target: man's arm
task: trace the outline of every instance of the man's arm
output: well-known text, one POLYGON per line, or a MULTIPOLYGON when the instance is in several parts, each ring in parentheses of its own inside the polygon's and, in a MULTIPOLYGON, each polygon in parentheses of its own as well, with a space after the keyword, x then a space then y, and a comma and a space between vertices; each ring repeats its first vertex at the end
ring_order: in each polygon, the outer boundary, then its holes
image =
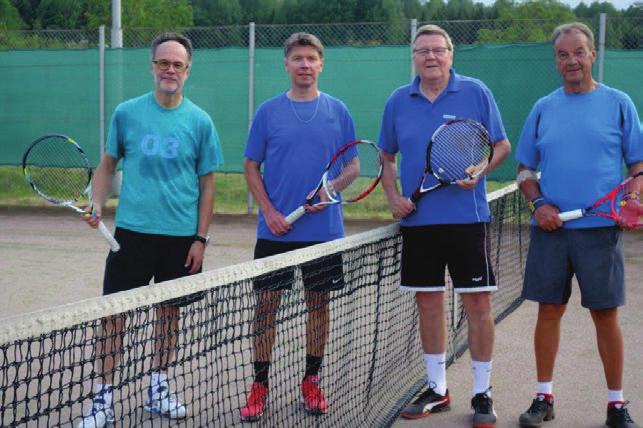
POLYGON ((384 151, 381 151, 383 163, 382 185, 386 195, 391 213, 395 219, 403 218, 415 210, 415 206, 409 199, 404 197, 401 195, 397 186, 397 169, 395 155, 384 151))
MULTIPOLYGON (((559 217, 559 210, 556 206, 549 204, 546 200, 542 199, 542 203, 538 205, 533 214, 534 218, 539 226, 544 230, 548 231, 552 231, 561 227, 563 223, 559 217)), ((522 171, 531 171, 530 178, 520 180, 518 187, 528 201, 538 201, 542 196, 538 180, 535 171, 528 168, 524 164, 519 164, 517 170, 519 174, 526 174, 522 171)))
MULTIPOLYGON (((203 237, 207 236, 212 217, 214 198, 214 173, 211 172, 207 174, 199 177, 199 187, 200 193, 199 198, 197 234, 203 237)), ((206 244, 195 240, 191 246, 186 259, 185 267, 189 267, 189 274, 195 274, 202 266, 206 244)))
POLYGON ((97 228, 99 223, 102 219, 102 210, 111 188, 112 179, 114 175, 118 159, 114 158, 107 154, 104 154, 103 158, 94 172, 92 180, 92 203, 93 215, 89 216, 89 215, 81 217, 92 227, 97 228))
POLYGON ((253 195, 263 213, 266 222, 271 232, 276 236, 280 236, 286 233, 291 229, 291 225, 285 221, 284 215, 275 209, 266 191, 262 177, 260 173, 260 163, 247 158, 244 162, 244 175, 249 189, 253 195))

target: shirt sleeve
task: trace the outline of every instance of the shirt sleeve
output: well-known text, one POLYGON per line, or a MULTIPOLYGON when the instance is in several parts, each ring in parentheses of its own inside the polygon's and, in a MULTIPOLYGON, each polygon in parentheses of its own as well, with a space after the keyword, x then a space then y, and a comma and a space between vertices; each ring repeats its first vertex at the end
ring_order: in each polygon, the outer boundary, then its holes
POLYGON ((105 148, 105 152, 111 157, 115 159, 119 159, 123 157, 123 147, 121 134, 122 122, 124 119, 118 106, 114 111, 111 118, 105 148))
POLYGON ((485 109, 487 113, 484 124, 488 131, 494 143, 504 140, 507 138, 501 115, 494 97, 490 89, 484 85, 482 85, 482 90, 486 104, 485 109))
POLYGON ((523 126, 520 136, 515 156, 517 161, 529 168, 536 170, 540 162, 540 158, 536 146, 538 138, 538 125, 541 112, 539 107, 539 103, 537 103, 530 112, 523 126))
POLYGON ((383 114, 379 138, 378 141, 378 147, 384 151, 392 154, 397 153, 399 149, 398 146, 397 137, 395 128, 394 111, 394 93, 389 98, 385 106, 383 114))
POLYGON ((643 142, 641 138, 641 125, 636 108, 629 96, 625 95, 621 104, 622 112, 623 154, 625 162, 628 167, 636 163, 643 161, 643 142))
POLYGON ((253 120, 248 136, 244 153, 245 158, 261 163, 264 161, 267 141, 266 134, 266 130, 265 109, 263 104, 257 111, 253 120))
POLYGON ((203 121, 203 127, 201 139, 201 143, 199 147, 199 153, 197 171, 198 176, 202 176, 214 171, 215 169, 223 164, 223 154, 218 134, 216 129, 210 116, 206 115, 203 121))

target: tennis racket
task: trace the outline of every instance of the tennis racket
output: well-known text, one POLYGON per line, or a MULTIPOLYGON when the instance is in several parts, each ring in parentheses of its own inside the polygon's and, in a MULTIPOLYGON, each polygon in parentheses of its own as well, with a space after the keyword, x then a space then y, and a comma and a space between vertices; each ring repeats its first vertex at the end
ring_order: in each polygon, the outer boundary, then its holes
POLYGON ((636 196, 629 194, 622 195, 621 200, 617 202, 618 197, 627 183, 639 176, 643 175, 642 171, 625 178, 622 182, 592 205, 586 208, 578 209, 559 213, 559 217, 563 222, 589 216, 598 216, 608 218, 625 223, 630 227, 635 228, 643 226, 641 219, 643 215, 643 209, 639 203, 636 196), (598 209, 604 205, 609 205, 609 211, 598 209))
POLYGON ((478 122, 470 119, 451 119, 439 127, 433 134, 428 144, 426 154, 426 164, 423 176, 418 187, 409 198, 411 202, 415 203, 425 194, 446 186, 456 183, 456 181, 476 178, 485 171, 493 156, 493 144, 486 128, 478 122))
MULTIPOLYGON (((87 157, 79 145, 69 137, 58 134, 49 134, 41 137, 32 142, 23 154, 22 165, 24 176, 32 188, 38 195, 52 204, 68 207, 80 214, 87 215, 85 211, 75 206, 74 203, 81 197, 89 193, 92 175, 92 171, 87 157)), ((118 252, 121 247, 101 220, 98 229, 109 244, 113 252, 118 252)))
POLYGON ((305 203, 285 217, 285 221, 291 224, 298 220, 305 212, 305 205, 319 206, 337 204, 350 204, 362 200, 372 192, 379 182, 383 171, 383 163, 378 149, 374 143, 366 140, 357 140, 341 147, 333 156, 325 168, 317 188, 307 196, 305 203), (372 177, 360 176, 360 170, 376 174, 372 177), (320 201, 312 204, 316 197, 320 201))

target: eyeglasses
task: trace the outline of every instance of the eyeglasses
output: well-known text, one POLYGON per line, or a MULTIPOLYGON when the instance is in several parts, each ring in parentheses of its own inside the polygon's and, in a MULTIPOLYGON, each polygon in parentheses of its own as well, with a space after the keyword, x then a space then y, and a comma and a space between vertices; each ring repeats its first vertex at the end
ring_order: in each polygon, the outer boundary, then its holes
POLYGON ((588 56, 589 54, 590 53, 585 50, 578 50, 577 52, 571 53, 563 51, 560 51, 556 53, 556 57, 559 61, 564 62, 568 61, 569 59, 573 58, 577 60, 582 60, 588 56))
POLYGON ((440 57, 445 55, 449 49, 447 48, 441 47, 438 47, 434 48, 428 48, 413 50, 413 54, 425 57, 428 57, 430 53, 433 53, 436 57, 440 57))
POLYGON ((163 71, 167 71, 172 65, 176 72, 181 72, 188 68, 189 64, 187 64, 180 62, 173 62, 166 60, 153 60, 152 62, 157 65, 160 70, 163 71))

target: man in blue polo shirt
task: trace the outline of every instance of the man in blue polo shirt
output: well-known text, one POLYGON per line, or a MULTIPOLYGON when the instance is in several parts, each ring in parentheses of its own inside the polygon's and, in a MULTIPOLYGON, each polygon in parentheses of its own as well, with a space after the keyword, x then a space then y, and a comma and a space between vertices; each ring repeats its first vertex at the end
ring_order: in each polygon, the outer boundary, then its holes
MULTIPOLYGON (((623 395, 623 338, 618 319, 618 307, 625 304, 624 262, 621 229, 610 219, 599 217, 586 217, 563 223, 557 214, 591 205, 621 182, 624 164, 632 175, 643 170, 643 149, 638 113, 629 95, 593 80, 592 67, 596 57, 593 32, 584 24, 576 22, 560 25, 552 34, 555 63, 564 85, 536 102, 523 127, 516 157, 519 163, 517 181, 533 212, 531 236, 522 297, 539 303, 538 316, 534 336, 537 377, 536 396, 528 410, 519 417, 520 427, 537 427, 554 418, 553 373, 560 336, 561 321, 571 294, 571 279, 575 275, 579 284, 582 306, 588 308, 595 326, 598 348, 603 363, 607 386, 607 427, 638 428, 629 415, 623 395), (540 180, 536 172, 539 168, 541 173, 540 180)), ((625 190, 637 198, 643 181, 643 176, 631 181, 625 190)))
MULTIPOLYGON (((258 219, 255 259, 273 255, 344 237, 342 205, 331 205, 323 209, 307 206, 307 213, 293 225, 284 220, 317 185, 325 166, 338 149, 355 139, 354 123, 348 110, 341 101, 318 90, 318 77, 323 68, 323 46, 316 36, 305 33, 295 33, 287 39, 284 46, 285 66, 291 78, 291 86, 289 90, 264 102, 257 111, 247 140, 244 169, 248 186, 260 207, 258 219), (262 178, 260 170, 262 163, 264 167, 262 178)), ((306 411, 317 416, 327 411, 328 405, 319 384, 319 374, 328 333, 329 314, 328 301, 330 291, 343 288, 342 256, 338 254, 320 262, 305 264, 302 270, 308 316, 306 331, 306 367, 301 386, 302 400, 306 411)), ((245 406, 240 409, 242 421, 256 421, 262 416, 268 398, 269 386, 268 379, 276 330, 275 321, 282 294, 291 288, 295 275, 291 268, 254 280, 257 302, 253 326, 253 353, 255 377, 245 406)))
POLYGON ((493 426, 496 420, 490 389, 494 327, 489 293, 497 289, 489 258, 488 224, 490 220, 484 177, 464 181, 428 194, 414 204, 408 198, 415 189, 423 173, 427 145, 433 132, 450 118, 456 117, 473 119, 482 123, 488 130, 494 142, 494 156, 487 173, 497 167, 509 154, 510 148, 494 98, 488 88, 478 80, 456 74, 453 68, 453 46, 449 35, 439 26, 427 25, 418 29, 413 44, 413 60, 418 75, 413 82, 394 91, 385 105, 379 142, 385 161, 383 184, 393 217, 400 219, 403 241, 401 290, 416 292, 419 317, 419 326, 429 387, 400 414, 404 418, 415 419, 449 409, 450 397, 447 387, 445 360, 447 334, 444 307, 445 269, 448 265, 455 290, 461 297, 469 323, 469 342, 474 380, 472 401, 474 427, 493 426), (397 188, 395 155, 399 152, 401 156, 400 172, 402 195, 397 188))

